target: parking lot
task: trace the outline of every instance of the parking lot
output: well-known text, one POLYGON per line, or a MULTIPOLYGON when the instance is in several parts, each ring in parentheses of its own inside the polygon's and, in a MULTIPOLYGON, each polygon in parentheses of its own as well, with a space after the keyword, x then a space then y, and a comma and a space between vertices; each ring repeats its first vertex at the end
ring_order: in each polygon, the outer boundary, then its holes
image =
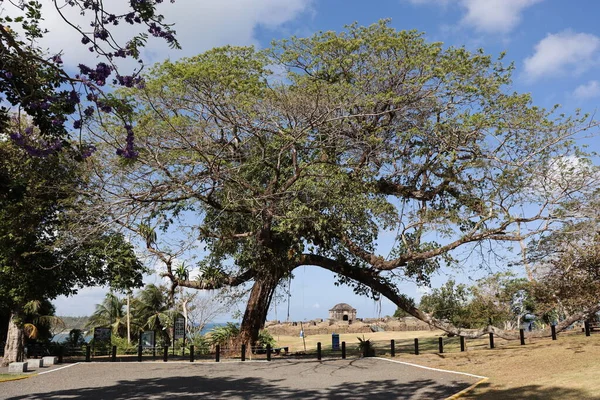
POLYGON ((149 362, 139 363, 85 363, 71 364, 22 380, 0 383, 0 399, 131 399, 196 398, 219 399, 263 399, 267 398, 290 399, 444 399, 478 382, 481 377, 422 368, 378 358, 363 358, 365 359, 309 361, 281 360, 270 362, 176 363, 149 362))

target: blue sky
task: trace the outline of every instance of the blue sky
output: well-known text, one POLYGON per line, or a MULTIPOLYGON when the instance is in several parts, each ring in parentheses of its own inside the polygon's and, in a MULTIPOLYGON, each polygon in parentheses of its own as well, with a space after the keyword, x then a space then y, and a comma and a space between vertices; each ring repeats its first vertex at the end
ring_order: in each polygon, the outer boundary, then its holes
MULTIPOLYGON (((391 25, 397 29, 414 29, 425 32, 427 40, 443 42, 447 46, 464 46, 471 50, 481 48, 494 57, 506 51, 506 62, 514 62, 516 67, 513 85, 514 91, 531 93, 536 105, 547 107, 559 103, 567 114, 578 108, 591 112, 596 112, 600 98, 600 26, 596 23, 600 11, 600 2, 593 0, 566 1, 562 0, 380 0, 376 1, 350 0, 178 0, 173 4, 163 4, 162 8, 168 20, 174 22, 183 51, 169 50, 163 43, 151 42, 144 54, 149 63, 193 55, 213 47, 227 44, 267 46, 271 40, 295 35, 305 36, 321 30, 338 30, 355 21, 362 25, 369 25, 383 18, 391 18, 391 25)), ((349 288, 334 287, 332 274, 313 267, 297 269, 291 285, 290 316, 295 320, 327 317, 327 310, 339 302, 347 302, 357 308, 359 318, 393 314, 395 306, 386 300, 378 304, 367 298, 355 296, 349 288)), ((65 59, 68 64, 92 57, 85 48, 69 41, 69 30, 58 22, 58 18, 49 11, 46 20, 51 33, 44 43, 53 50, 66 49, 65 59)), ((58 313, 64 315, 80 315, 93 313, 94 304, 100 302, 105 292, 104 288, 90 288, 73 298, 61 298, 56 301, 58 313)), ((287 312, 287 299, 269 314, 269 318, 285 319, 287 312)), ((423 291, 410 282, 401 287, 408 295, 418 298, 423 291)), ((457 271, 444 271, 433 279, 433 286, 438 286, 457 271)), ((463 276, 475 276, 469 266, 463 276)), ((389 244, 383 239, 382 246, 389 244)))

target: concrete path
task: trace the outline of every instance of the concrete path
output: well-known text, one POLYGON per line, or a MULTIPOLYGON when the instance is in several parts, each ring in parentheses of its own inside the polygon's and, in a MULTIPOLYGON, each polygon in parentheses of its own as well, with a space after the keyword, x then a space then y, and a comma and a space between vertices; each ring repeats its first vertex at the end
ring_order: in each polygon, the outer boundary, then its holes
POLYGON ((310 361, 280 360, 270 362, 176 363, 149 362, 139 363, 86 363, 74 364, 23 380, 0 383, 0 399, 113 399, 117 400, 136 399, 175 399, 184 398, 223 399, 406 399, 444 399, 479 381, 481 377, 431 370, 375 358, 367 359, 310 361))

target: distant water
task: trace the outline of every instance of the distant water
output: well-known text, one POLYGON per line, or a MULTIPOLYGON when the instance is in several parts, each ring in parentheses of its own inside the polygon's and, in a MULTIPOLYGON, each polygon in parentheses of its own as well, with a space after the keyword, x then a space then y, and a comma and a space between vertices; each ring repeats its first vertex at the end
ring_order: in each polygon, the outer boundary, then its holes
MULTIPOLYGON (((53 342, 57 343, 61 343, 65 342, 68 338, 70 333, 66 332, 62 332, 52 336, 54 337, 50 340, 53 342)), ((83 337, 84 341, 87 343, 89 343, 93 337, 93 336, 90 332, 89 334, 83 337)))
POLYGON ((201 332, 203 335, 209 332, 213 329, 217 327, 224 326, 228 325, 227 324, 226 322, 219 322, 215 323, 209 323, 205 325, 201 332))
MULTIPOLYGON (((213 329, 221 326, 225 326, 228 324, 225 322, 217 322, 215 323, 209 323, 202 329, 201 334, 205 334, 209 332, 213 329)), ((52 338, 52 342, 61 343, 67 340, 69 336, 69 332, 62 332, 57 334, 52 338)), ((84 337, 86 343, 90 341, 94 336, 90 333, 84 337)))

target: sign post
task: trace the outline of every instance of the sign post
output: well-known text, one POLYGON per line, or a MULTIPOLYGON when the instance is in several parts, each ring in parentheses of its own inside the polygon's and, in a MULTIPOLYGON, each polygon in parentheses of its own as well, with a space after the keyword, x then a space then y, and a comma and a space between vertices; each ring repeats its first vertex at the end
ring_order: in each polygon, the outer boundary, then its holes
POLYGON ((144 331, 141 335, 141 346, 144 348, 154 348, 155 346, 155 332, 153 331, 144 331))
POLYGON ((173 354, 175 354, 175 344, 176 340, 181 339, 183 339, 183 345, 185 349, 186 327, 186 322, 185 318, 181 315, 177 315, 174 320, 173 346, 173 354))
POLYGON ((111 344, 111 335, 112 331, 111 328, 101 327, 94 327, 93 344, 93 353, 95 354, 97 349, 100 347, 101 350, 106 350, 106 354, 108 354, 108 350, 111 344))

